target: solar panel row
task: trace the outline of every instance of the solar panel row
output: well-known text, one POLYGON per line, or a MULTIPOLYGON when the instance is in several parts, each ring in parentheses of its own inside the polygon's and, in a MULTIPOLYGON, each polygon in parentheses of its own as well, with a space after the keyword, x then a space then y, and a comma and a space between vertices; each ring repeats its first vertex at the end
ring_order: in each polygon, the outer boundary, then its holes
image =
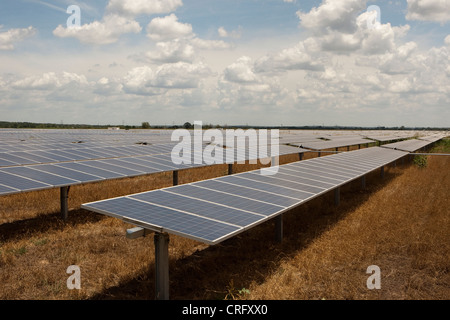
POLYGON ((302 203, 345 184, 408 154, 401 151, 373 147, 365 149, 292 163, 280 166, 274 175, 261 175, 259 170, 211 179, 112 199, 83 204, 83 208, 125 220, 139 226, 160 232, 166 232, 180 235, 210 244, 215 244, 276 216, 302 203))
POLYGON ((342 147, 363 144, 367 144, 372 143, 375 141, 360 137, 355 137, 351 138, 326 140, 316 141, 297 143, 291 143, 292 145, 296 145, 300 147, 309 149, 318 150, 322 150, 326 149, 342 147))
POLYGON ((414 152, 422 148, 432 144, 435 141, 429 141, 414 139, 409 139, 411 140, 406 140, 384 145, 381 147, 386 148, 393 149, 411 152, 414 152))
POLYGON ((168 145, 134 146, 126 146, 82 148, 70 148, 66 147, 58 149, 53 149, 22 151, 0 152, 0 167, 19 165, 25 165, 62 162, 100 159, 115 158, 132 156, 165 154, 170 153, 174 145, 175 144, 166 144, 168 145))
MULTIPOLYGON (((10 166, 8 160, 4 160, 4 165, 0 170, 0 185, 3 187, 0 190, 0 195, 43 189, 74 185, 78 184, 118 178, 131 177, 165 171, 172 171, 186 169, 211 164, 204 161, 201 163, 195 163, 196 153, 191 153, 188 163, 175 164, 172 159, 169 146, 157 150, 164 153, 148 156, 143 155, 125 156, 125 151, 116 158, 107 158, 99 160, 89 160, 85 158, 74 161, 28 165, 18 166, 10 166)), ((228 154, 224 151, 221 158, 218 159, 218 163, 232 163, 236 161, 255 159, 260 159, 259 153, 252 153, 248 150, 243 150, 242 155, 238 149, 231 149, 231 160, 227 159, 228 154)), ((280 154, 297 153, 307 151, 299 148, 284 146, 280 148, 280 154)), ((81 155, 76 152, 71 153, 67 152, 67 156, 74 158, 81 155)), ((13 155, 7 159, 18 161, 13 155)), ((64 151, 55 151, 55 154, 62 154, 64 151)), ((268 150, 270 156, 271 150, 268 150)), ((0 166, 2 161, 0 158, 0 166)), ((125 149, 114 148, 121 150, 125 149)))

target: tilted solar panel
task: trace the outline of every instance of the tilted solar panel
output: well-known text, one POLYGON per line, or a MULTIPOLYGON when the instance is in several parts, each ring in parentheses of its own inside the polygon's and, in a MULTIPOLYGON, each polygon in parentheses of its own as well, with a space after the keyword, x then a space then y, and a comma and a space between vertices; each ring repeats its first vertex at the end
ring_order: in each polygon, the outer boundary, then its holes
POLYGON ((261 175, 259 170, 216 178, 127 196, 113 199, 84 204, 83 208, 119 218, 134 223, 139 226, 160 232, 173 233, 210 244, 215 244, 276 216, 302 203, 334 189, 347 182, 351 181, 406 155, 405 152, 374 147, 326 157, 332 161, 324 161, 324 158, 316 158, 279 166, 279 172, 272 175, 261 175), (204 230, 205 219, 218 224, 210 235, 200 235, 200 230, 204 230), (183 224, 172 218, 177 215, 182 215, 183 224), (233 228, 227 234, 221 223, 233 228), (320 182, 322 186, 313 185, 320 182), (302 178, 306 173, 308 177, 302 178))

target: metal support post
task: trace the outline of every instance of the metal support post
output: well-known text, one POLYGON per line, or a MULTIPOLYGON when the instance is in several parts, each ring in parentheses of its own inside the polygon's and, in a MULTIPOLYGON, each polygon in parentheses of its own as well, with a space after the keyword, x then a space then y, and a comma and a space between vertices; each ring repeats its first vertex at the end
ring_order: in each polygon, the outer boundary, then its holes
POLYGON ((362 176, 361 181, 361 185, 362 189, 365 189, 366 187, 366 176, 364 176, 366 175, 362 176))
POLYGON ((155 253, 155 300, 169 300, 169 253, 168 249, 169 243, 169 235, 166 233, 155 233, 154 237, 155 253))
POLYGON ((61 213, 61 217, 65 222, 68 218, 68 195, 70 187, 71 186, 65 186, 60 188, 60 195, 61 213))
POLYGON ((337 207, 340 203, 340 187, 336 187, 338 188, 334 189, 334 194, 335 204, 337 207))
POLYGON ((303 159, 303 153, 299 153, 299 160, 302 161, 303 159))
POLYGON ((228 165, 228 175, 234 174, 233 173, 233 164, 231 163, 229 164, 228 165))
POLYGON ((174 170, 173 173, 173 186, 179 185, 178 184, 178 170, 174 170))
POLYGON ((381 169, 380 174, 381 178, 384 178, 384 166, 382 166, 381 169))

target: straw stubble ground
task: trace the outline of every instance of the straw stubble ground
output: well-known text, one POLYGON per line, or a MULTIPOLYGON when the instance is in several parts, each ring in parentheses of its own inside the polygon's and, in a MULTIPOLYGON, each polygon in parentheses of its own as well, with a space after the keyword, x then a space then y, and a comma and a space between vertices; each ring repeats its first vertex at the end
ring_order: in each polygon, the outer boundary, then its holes
MULTIPOLYGON (((213 247, 176 236, 169 237, 171 299, 448 299, 450 295, 449 263, 450 259, 450 219, 449 215, 450 157, 428 157, 428 166, 423 169, 409 163, 388 168, 384 179, 380 179, 378 170, 367 177, 364 191, 359 180, 341 188, 341 205, 335 206, 332 192, 316 199, 284 215, 284 238, 282 243, 274 242, 274 224, 269 222, 213 247), (368 265, 378 265, 381 270, 381 290, 369 290, 366 285, 368 265)), ((125 230, 132 226, 119 220, 78 209, 81 203, 168 186, 172 183, 172 174, 163 173, 151 176, 72 187, 70 193, 71 212, 67 223, 59 220, 59 194, 56 189, 0 198, 0 299, 154 299, 154 249, 152 235, 133 240, 125 239, 125 230), (69 265, 79 265, 81 270, 81 290, 67 290, 66 280, 70 276, 65 271, 69 265)), ((226 165, 180 172, 179 181, 185 183, 226 174, 226 165)), ((235 168, 235 172, 255 169, 256 165, 243 165, 235 168)), ((282 163, 297 160, 295 155, 283 158, 282 163)))

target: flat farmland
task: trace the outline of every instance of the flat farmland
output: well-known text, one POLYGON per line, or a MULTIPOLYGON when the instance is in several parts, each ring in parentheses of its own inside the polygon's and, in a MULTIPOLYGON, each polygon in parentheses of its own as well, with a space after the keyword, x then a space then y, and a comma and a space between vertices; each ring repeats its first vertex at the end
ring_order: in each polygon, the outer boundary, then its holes
MULTIPOLYGON (((274 223, 270 221, 214 246, 172 235, 170 239, 170 299, 265 299, 272 300, 361 299, 446 299, 450 296, 450 194, 450 156, 425 156, 425 166, 419 166, 419 161, 408 161, 386 167, 384 179, 378 171, 368 174, 364 190, 360 181, 354 181, 342 187, 340 204, 335 206, 333 192, 321 196, 284 214, 284 237, 281 243, 274 242, 274 223), (381 288, 373 290, 367 288, 367 266, 375 265, 380 268, 381 288)), ((60 219, 59 206, 59 190, 51 189, 0 197, 0 299, 35 300, 90 299, 94 300, 117 299, 154 299, 154 247, 152 234, 133 240, 125 238, 125 230, 133 226, 117 219, 79 209, 82 203, 171 186, 173 176, 168 172, 145 176, 73 186, 69 195, 70 216, 65 222, 60 219), (75 264, 81 269, 81 290, 67 289, 67 267, 75 264)), ((227 174, 226 164, 180 171, 179 184, 211 178, 227 174)), ((450 153, 448 139, 437 144, 430 152, 437 153, 450 153)), ((298 161, 298 154, 281 157, 281 163, 298 161)), ((235 172, 255 169, 258 165, 242 165, 235 167, 235 172)))

